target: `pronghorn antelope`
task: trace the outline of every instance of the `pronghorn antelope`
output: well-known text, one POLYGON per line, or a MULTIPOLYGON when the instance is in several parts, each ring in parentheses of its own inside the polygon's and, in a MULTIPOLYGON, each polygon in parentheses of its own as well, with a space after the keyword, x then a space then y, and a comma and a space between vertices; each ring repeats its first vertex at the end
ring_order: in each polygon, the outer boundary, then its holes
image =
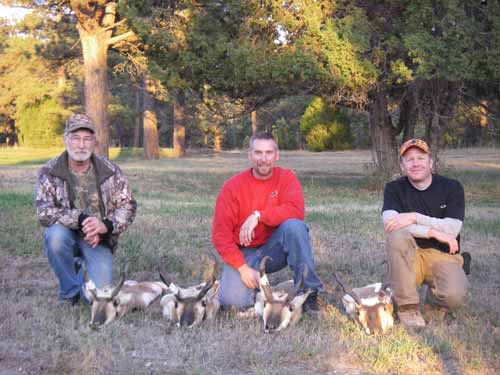
POLYGON ((394 323, 392 297, 393 291, 391 287, 388 283, 375 283, 363 287, 351 289, 345 287, 337 274, 333 275, 341 287, 345 294, 341 299, 347 314, 362 327, 367 334, 371 334, 375 332, 379 332, 384 333, 388 330, 393 327, 394 323))
POLYGON ((297 295, 301 288, 307 273, 307 268, 305 268, 296 287, 293 286, 293 280, 289 280, 281 283, 273 287, 270 286, 269 280, 265 272, 266 262, 272 258, 265 256, 261 261, 259 266, 260 278, 260 290, 256 296, 256 301, 254 306, 255 314, 262 317, 264 325, 264 332, 269 333, 281 330, 296 323, 302 317, 302 306, 310 293, 310 291, 297 295))
POLYGON ((86 280, 84 288, 84 293, 86 297, 91 303, 91 317, 90 326, 93 328, 98 328, 113 321, 116 317, 120 317, 133 310, 142 310, 146 308, 161 295, 168 291, 168 287, 163 282, 139 282, 131 280, 125 281, 123 274, 120 281, 116 286, 111 285, 100 288, 96 288, 92 281, 86 280))
POLYGON ((192 327, 197 325, 206 320, 210 320, 214 319, 220 307, 217 295, 218 295, 219 282, 215 278, 217 265, 215 265, 212 273, 208 280, 200 284, 186 288, 182 288, 176 285, 167 278, 159 266, 160 279, 168 286, 170 293, 163 296, 160 302, 163 309, 163 314, 164 318, 173 322, 178 326, 192 327))

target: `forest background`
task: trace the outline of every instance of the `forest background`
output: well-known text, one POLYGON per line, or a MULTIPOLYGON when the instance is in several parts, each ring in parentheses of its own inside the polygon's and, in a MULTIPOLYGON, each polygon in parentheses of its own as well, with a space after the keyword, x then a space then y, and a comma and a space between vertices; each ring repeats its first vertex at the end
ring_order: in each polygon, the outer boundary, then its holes
POLYGON ((305 149, 314 151, 371 148, 376 165, 393 170, 397 165, 397 143, 412 137, 421 137, 429 141, 436 155, 444 147, 492 146, 500 142, 499 100, 500 84, 500 5, 495 1, 345 1, 146 1, 142 0, 106 1, 2 1, 12 9, 29 10, 24 17, 0 19, 0 146, 60 146, 64 120, 71 112, 86 111, 98 126, 98 154, 107 155, 109 146, 143 147, 146 159, 159 158, 161 148, 169 148, 168 155, 181 156, 188 150, 211 149, 216 151, 244 148, 250 135, 258 129, 272 131, 283 149, 305 149))

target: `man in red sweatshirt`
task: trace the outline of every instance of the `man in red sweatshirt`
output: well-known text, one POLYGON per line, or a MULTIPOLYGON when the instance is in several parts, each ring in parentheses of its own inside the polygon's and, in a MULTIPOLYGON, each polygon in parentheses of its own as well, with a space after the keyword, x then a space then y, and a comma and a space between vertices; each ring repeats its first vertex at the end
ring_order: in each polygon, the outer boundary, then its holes
POLYGON ((273 259, 267 263, 266 272, 272 273, 282 269, 288 265, 293 273, 296 284, 300 279, 305 267, 308 271, 303 286, 303 290, 312 289, 311 293, 304 304, 304 310, 318 310, 317 294, 322 285, 316 273, 308 229, 304 222, 304 199, 300 182, 292 171, 274 165, 279 159, 278 146, 271 134, 260 132, 251 137, 248 157, 251 163, 250 168, 232 177, 224 183, 216 202, 212 230, 212 242, 224 261, 219 292, 219 300, 223 306, 234 306, 241 309, 254 305, 255 291, 259 286, 259 277, 258 266, 262 258, 267 255, 273 259))

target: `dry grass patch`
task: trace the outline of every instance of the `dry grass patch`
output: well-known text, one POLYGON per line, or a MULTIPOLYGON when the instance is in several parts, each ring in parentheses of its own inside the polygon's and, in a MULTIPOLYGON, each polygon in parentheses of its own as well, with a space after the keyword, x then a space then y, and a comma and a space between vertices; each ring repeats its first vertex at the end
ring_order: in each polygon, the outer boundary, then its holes
MULTIPOLYGON (((100 331, 87 329, 90 313, 87 306, 62 306, 57 301, 57 284, 43 253, 42 228, 36 223, 33 202, 33 186, 42 156, 11 156, 10 165, 0 167, 0 330, 0 373, 51 374, 322 374, 495 374, 499 368, 500 338, 500 297, 498 293, 500 259, 498 254, 500 205, 499 193, 500 177, 497 170, 488 166, 500 163, 498 151, 476 153, 443 153, 449 173, 464 182, 467 200, 467 209, 461 244, 473 255, 470 301, 449 321, 434 321, 420 333, 409 334, 399 327, 384 336, 366 336, 342 314, 340 300, 341 294, 333 280, 333 271, 339 271, 347 284, 357 286, 380 281, 385 273, 384 259, 384 237, 380 220, 382 192, 368 189, 363 175, 370 160, 370 152, 321 153, 283 152, 283 165, 295 170, 302 182, 306 200, 306 220, 309 225, 319 273, 325 283, 325 314, 317 321, 306 317, 297 326, 275 335, 264 335, 260 322, 255 320, 241 321, 229 313, 221 315, 213 322, 191 330, 178 329, 163 320, 159 304, 155 303, 148 311, 129 315, 100 331)), ((182 159, 166 159, 150 162, 134 159, 132 154, 121 153, 120 164, 128 175, 139 205, 137 220, 124 235, 116 255, 117 268, 129 267, 129 278, 139 280, 158 280, 156 268, 160 261, 178 284, 185 285, 199 282, 211 271, 210 240, 211 222, 216 195, 224 180, 247 166, 245 153, 224 153, 217 155, 195 155, 182 159)), ((274 276, 277 280, 290 277, 286 271, 274 276)))

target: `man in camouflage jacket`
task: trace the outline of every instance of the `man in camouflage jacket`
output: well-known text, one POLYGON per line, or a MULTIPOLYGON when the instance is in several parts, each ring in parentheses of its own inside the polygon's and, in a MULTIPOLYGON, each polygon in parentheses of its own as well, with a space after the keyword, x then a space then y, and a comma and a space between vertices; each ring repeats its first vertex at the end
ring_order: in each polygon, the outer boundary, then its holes
POLYGON ((66 123, 64 135, 65 152, 45 164, 39 171, 36 187, 36 208, 40 223, 45 226, 44 237, 45 250, 50 264, 59 282, 59 298, 76 303, 82 294, 83 277, 84 271, 80 266, 83 261, 88 276, 98 288, 112 283, 112 273, 113 253, 116 248, 119 235, 133 222, 137 206, 125 176, 118 166, 107 159, 94 155, 95 141, 95 128, 89 116, 78 114, 69 117, 66 123))

